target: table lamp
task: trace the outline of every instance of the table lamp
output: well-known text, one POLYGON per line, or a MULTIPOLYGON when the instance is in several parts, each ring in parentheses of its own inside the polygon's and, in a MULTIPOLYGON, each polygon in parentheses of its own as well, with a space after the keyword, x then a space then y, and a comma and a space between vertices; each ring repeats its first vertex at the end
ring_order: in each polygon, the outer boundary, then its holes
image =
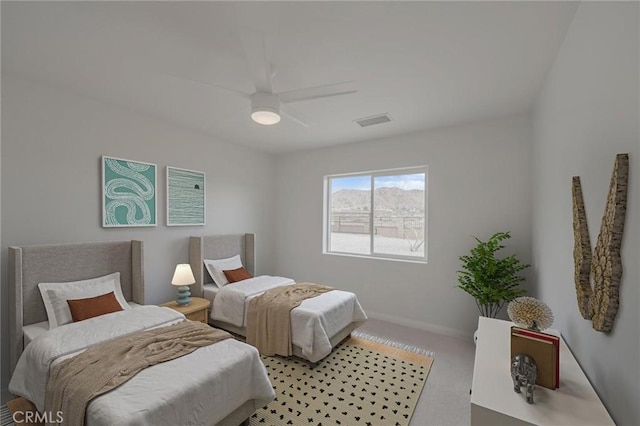
POLYGON ((191 268, 189 264, 177 264, 171 283, 173 286, 178 286, 178 290, 176 302, 180 305, 185 305, 191 302, 190 294, 190 290, 188 286, 193 284, 196 282, 191 268))

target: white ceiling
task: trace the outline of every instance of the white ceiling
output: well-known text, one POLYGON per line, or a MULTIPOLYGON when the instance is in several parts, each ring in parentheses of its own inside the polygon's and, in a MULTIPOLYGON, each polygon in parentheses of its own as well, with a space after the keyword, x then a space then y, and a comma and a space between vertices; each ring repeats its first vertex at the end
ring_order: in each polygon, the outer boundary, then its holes
POLYGON ((2 72, 48 82, 66 89, 195 129, 218 138, 272 152, 283 152, 359 141, 528 111, 554 59, 578 4, 571 2, 75 2, 2 2, 2 72), (275 72, 273 80, 275 92, 353 80, 359 90, 356 94, 292 103, 293 111, 313 124, 307 128, 284 118, 277 126, 264 127, 249 119, 248 101, 231 92, 195 83, 174 76, 204 81, 248 92, 255 91, 240 37, 243 31, 261 30, 266 35, 275 72), (381 113, 389 113, 394 121, 362 129, 353 120, 381 113))

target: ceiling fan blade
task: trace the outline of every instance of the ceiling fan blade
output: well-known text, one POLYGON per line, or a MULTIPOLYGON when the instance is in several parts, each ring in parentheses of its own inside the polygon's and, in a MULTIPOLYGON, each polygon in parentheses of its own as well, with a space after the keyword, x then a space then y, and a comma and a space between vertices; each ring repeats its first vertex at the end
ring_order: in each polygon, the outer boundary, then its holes
POLYGON ((250 114, 251 106, 252 105, 248 105, 234 112, 228 116, 228 119, 235 118, 235 117, 241 115, 245 115, 248 111, 250 114))
POLYGON ((300 89, 277 93, 283 103, 290 103, 326 97, 336 96, 356 93, 358 91, 353 81, 345 82, 300 89))
POLYGON ((269 93, 273 93, 272 80, 272 72, 270 62, 270 52, 265 33, 260 31, 244 29, 241 33, 241 39, 245 55, 254 80, 254 84, 257 92, 269 93))
POLYGON ((242 98, 249 99, 251 95, 249 93, 236 89, 225 86, 212 83, 196 79, 170 74, 162 74, 167 76, 192 83, 209 86, 216 89, 220 89, 234 93, 241 96, 242 98))
POLYGON ((281 114, 291 120, 304 127, 310 127, 310 125, 314 123, 312 123, 308 120, 305 118, 301 117, 299 113, 290 111, 290 108, 286 108, 286 109, 281 107, 281 114))

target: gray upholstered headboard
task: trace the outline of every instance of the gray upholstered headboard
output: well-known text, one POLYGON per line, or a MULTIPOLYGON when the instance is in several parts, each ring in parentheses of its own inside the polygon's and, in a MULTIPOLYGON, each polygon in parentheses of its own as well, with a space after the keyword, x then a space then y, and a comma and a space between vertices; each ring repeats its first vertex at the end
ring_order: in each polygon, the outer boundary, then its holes
POLYGON ((189 254, 189 259, 196 281, 194 295, 203 296, 203 285, 212 282, 211 278, 204 268, 203 259, 221 259, 230 257, 240 254, 243 266, 251 275, 255 275, 255 234, 235 234, 233 235, 219 235, 198 237, 194 236, 190 237, 189 254))
POLYGON ((128 301, 144 304, 143 242, 135 240, 128 241, 60 244, 18 247, 9 247, 10 343, 10 361, 12 371, 23 349, 23 327, 30 324, 46 321, 47 316, 38 286, 42 282, 70 282, 103 276, 120 271, 121 285, 123 294, 128 301))

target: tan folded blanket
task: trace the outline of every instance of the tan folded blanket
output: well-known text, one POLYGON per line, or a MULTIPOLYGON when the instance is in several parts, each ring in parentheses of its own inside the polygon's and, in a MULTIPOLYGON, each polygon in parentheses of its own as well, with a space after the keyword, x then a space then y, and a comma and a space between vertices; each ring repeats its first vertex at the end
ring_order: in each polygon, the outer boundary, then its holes
POLYGON ((207 346, 232 337, 229 333, 216 329, 200 322, 184 321, 174 325, 133 333, 94 345, 77 356, 64 360, 51 369, 46 391, 45 411, 51 413, 62 412, 65 424, 75 426, 84 424, 86 407, 92 399, 117 387, 130 379, 143 369, 161 363, 189 354, 200 347, 207 346))
POLYGON ((247 314, 246 341, 257 348, 262 354, 270 356, 276 354, 286 356, 292 355, 292 346, 290 312, 304 300, 334 290, 334 288, 311 283, 300 283, 286 286, 278 287, 268 290, 263 294, 254 298, 250 301, 247 314))

